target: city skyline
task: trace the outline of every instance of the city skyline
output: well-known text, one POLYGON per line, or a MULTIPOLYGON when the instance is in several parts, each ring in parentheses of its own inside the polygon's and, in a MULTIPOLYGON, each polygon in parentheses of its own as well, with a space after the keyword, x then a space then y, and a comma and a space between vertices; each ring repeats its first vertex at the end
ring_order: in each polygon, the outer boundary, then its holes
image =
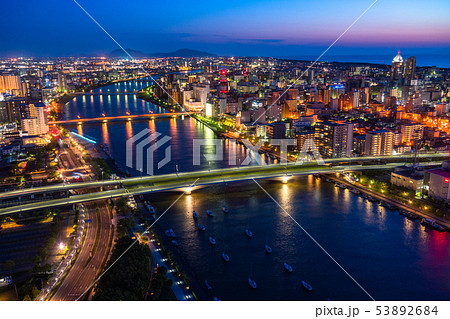
MULTIPOLYGON (((150 9, 140 10, 145 4, 140 1, 124 4, 118 1, 89 3, 79 2, 125 47, 148 53, 173 51, 183 48, 199 50, 225 56, 266 56, 308 58, 314 59, 352 23, 373 1, 348 1, 344 2, 322 1, 318 4, 285 0, 281 2, 266 1, 239 3, 232 1, 221 7, 203 2, 190 6, 177 2, 171 4, 155 3, 150 9)), ((390 62, 389 56, 398 50, 407 55, 419 56, 418 65, 432 65, 433 61, 440 67, 450 67, 447 56, 450 51, 450 23, 444 18, 448 2, 435 0, 424 4, 420 1, 377 2, 322 59, 326 61, 357 62, 390 62), (433 60, 428 60, 424 56, 432 56, 433 60)), ((0 50, 0 56, 6 57, 19 56, 79 56, 106 55, 118 48, 80 9, 74 1, 63 2, 49 1, 37 7, 18 8, 19 4, 12 3, 4 4, 5 11, 9 12, 0 23, 9 32, 0 50), (9 27, 17 20, 22 22, 13 28, 9 27), (37 32, 44 36, 36 37, 37 32)))
MULTIPOLYGON (((6 3, 0 25, 5 32, 0 49, 0 301, 221 301, 298 301, 295 312, 306 318, 333 317, 427 316, 449 318, 448 309, 434 302, 447 301, 450 293, 450 31, 450 3, 441 0, 421 1, 416 0, 276 1, 181 2, 51 0, 41 3, 6 3), (374 301, 349 307, 346 315, 339 301, 374 301), (309 302, 334 300, 331 307, 309 302)), ((141 314, 189 316, 188 312, 179 314, 155 302, 141 314)), ((274 314, 259 316, 250 308, 234 317, 274 318, 282 309, 273 302, 274 314)), ((192 314, 212 316, 202 303, 192 314)), ((108 310, 96 308, 108 317, 108 310)), ((50 313, 59 313, 53 305, 50 313)))

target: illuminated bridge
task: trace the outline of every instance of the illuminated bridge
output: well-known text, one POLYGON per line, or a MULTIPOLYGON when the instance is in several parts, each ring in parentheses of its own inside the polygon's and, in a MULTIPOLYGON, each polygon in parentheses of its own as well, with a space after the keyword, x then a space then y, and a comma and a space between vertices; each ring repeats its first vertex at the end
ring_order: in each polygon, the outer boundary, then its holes
POLYGON ((100 92, 78 92, 72 93, 70 94, 77 95, 133 95, 138 93, 139 92, 135 90, 133 91, 114 91, 108 92, 110 91, 100 92))
MULTIPOLYGON (((222 169, 197 171, 184 173, 127 178, 109 181, 77 183, 68 185, 64 189, 82 188, 104 186, 115 187, 115 189, 71 196, 67 198, 53 199, 8 207, 0 209, 0 215, 3 215, 81 203, 103 199, 107 199, 153 192, 166 191, 185 191, 190 192, 207 185, 257 179, 270 179, 286 183, 292 176, 301 175, 336 173, 341 173, 345 171, 356 171, 388 169, 405 164, 405 160, 411 160, 413 156, 398 155, 392 157, 380 157, 386 159, 392 158, 393 162, 380 164, 368 165, 356 164, 349 161, 347 165, 342 165, 335 160, 327 160, 324 165, 319 165, 315 162, 302 164, 290 163, 286 165, 277 164, 258 166, 245 166, 222 169), (189 187, 195 182, 195 187, 189 187), (333 165, 339 163, 339 167, 333 165)), ((59 185, 35 188, 32 190, 16 191, 0 194, 0 199, 21 195, 22 196, 47 192, 58 190, 59 185)), ((439 153, 427 156, 436 160, 442 159, 438 161, 430 161, 428 165, 440 165, 443 159, 448 159, 448 153, 439 153)), ((374 161, 375 157, 359 158, 359 161, 374 161)))
POLYGON ((194 112, 174 112, 170 113, 156 113, 136 115, 111 116, 92 118, 78 119, 55 121, 50 121, 48 125, 69 125, 91 123, 101 123, 125 121, 148 120, 162 118, 174 118, 182 116, 187 116, 195 114, 194 112))

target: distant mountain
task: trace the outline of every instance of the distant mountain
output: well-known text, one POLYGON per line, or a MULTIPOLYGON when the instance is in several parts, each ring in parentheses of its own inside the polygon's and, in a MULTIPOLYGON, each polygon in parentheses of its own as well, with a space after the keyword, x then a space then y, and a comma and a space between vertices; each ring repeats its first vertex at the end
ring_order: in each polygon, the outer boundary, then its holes
MULTIPOLYGON (((128 53, 130 55, 134 58, 142 58, 149 57, 150 55, 145 53, 128 48, 126 49, 125 49, 128 53)), ((114 58, 127 58, 129 57, 122 49, 118 49, 113 51, 109 54, 109 57, 114 58)))
MULTIPOLYGON (((195 50, 187 49, 180 49, 173 52, 161 53, 156 53, 148 54, 138 51, 131 49, 126 49, 127 52, 134 58, 157 57, 181 57, 185 58, 200 57, 215 57, 218 55, 210 53, 195 50)), ((119 49, 113 51, 108 55, 112 58, 127 58, 128 56, 123 50, 119 49)))
POLYGON ((163 53, 155 53, 150 55, 153 57, 183 57, 187 58, 196 57, 214 57, 218 55, 214 54, 195 50, 187 49, 180 49, 173 52, 163 53))

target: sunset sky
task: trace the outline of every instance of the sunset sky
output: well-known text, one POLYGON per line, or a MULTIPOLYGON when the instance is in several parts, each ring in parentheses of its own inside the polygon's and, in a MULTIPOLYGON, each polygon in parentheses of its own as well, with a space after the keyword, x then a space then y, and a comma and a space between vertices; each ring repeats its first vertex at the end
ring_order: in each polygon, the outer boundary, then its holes
MULTIPOLYGON (((314 54, 331 44, 374 0, 351 0, 333 1, 329 0, 307 1, 298 0, 258 1, 249 0, 243 1, 230 0, 224 1, 154 1, 136 0, 126 1, 110 0, 78 1, 124 47, 148 53, 173 51, 182 48, 196 49, 224 55, 297 56, 314 54)), ((72 0, 50 0, 41 2, 29 1, 11 1, 2 3, 0 55, 5 56, 19 54, 39 56, 47 56, 108 53, 118 47, 72 0)), ((397 1, 379 0, 355 26, 340 40, 329 54, 334 55, 362 54, 368 51, 378 54, 400 50, 408 52, 428 50, 437 54, 450 51, 450 0, 401 0, 397 1)))

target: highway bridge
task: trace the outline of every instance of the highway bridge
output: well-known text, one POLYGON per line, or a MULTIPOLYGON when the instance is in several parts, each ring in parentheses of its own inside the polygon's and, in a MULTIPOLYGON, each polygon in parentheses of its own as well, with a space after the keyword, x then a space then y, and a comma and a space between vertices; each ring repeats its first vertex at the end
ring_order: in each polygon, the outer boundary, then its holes
MULTIPOLYGON (((282 169, 286 171, 290 171, 292 167, 309 167, 313 166, 322 167, 315 162, 301 164, 289 161, 286 165, 274 164, 259 166, 244 166, 215 170, 210 170, 198 171, 174 174, 123 178, 119 180, 104 180, 98 181, 57 184, 53 185, 16 190, 0 193, 0 202, 9 199, 59 191, 66 191, 79 189, 121 185, 130 185, 156 182, 160 179, 166 179, 172 176, 177 176, 180 178, 188 178, 197 176, 203 172, 206 175, 236 171, 243 172, 250 171, 250 172, 282 169)), ((348 158, 324 159, 322 166, 330 166, 337 165, 342 166, 357 163, 369 169, 372 166, 365 166, 370 163, 381 165, 391 163, 397 166, 412 162, 415 156, 411 154, 401 154, 403 155, 352 157, 348 158)), ((420 163, 428 165, 432 163, 440 163, 445 160, 449 160, 449 154, 446 152, 433 153, 435 152, 425 152, 417 154, 417 159, 420 163)))
MULTIPOLYGON (((253 179, 274 179, 280 181, 285 181, 293 176, 302 175, 336 173, 341 173, 345 171, 359 171, 379 169, 391 169, 406 162, 397 159, 397 162, 383 164, 367 165, 356 165, 336 166, 311 164, 311 163, 301 165, 293 163, 286 165, 278 165, 250 166, 211 170, 206 170, 184 173, 128 178, 120 180, 119 183, 122 188, 79 195, 70 196, 69 198, 55 199, 14 206, 0 209, 0 215, 4 215, 35 210, 87 202, 102 199, 114 198, 132 195, 171 190, 184 191, 192 191, 199 187, 212 184, 250 180, 253 179), (191 189, 189 186, 195 182, 195 186, 191 189)), ((117 180, 115 181, 103 181, 101 186, 113 185, 117 185, 117 180)), ((83 185, 88 188, 92 183, 80 183, 75 187, 82 188, 78 185, 83 185)), ((48 187, 36 188, 35 191, 48 191, 48 187)), ((441 161, 428 163, 431 165, 440 165, 441 161)))
POLYGON ((76 92, 70 94, 77 95, 130 95, 137 94, 138 92, 138 90, 134 90, 132 91, 108 91, 100 92, 102 91, 94 92, 76 92))
POLYGON ((189 116, 195 114, 194 112, 173 112, 169 113, 156 113, 136 115, 111 116, 100 117, 94 118, 74 119, 70 120, 50 121, 49 125, 75 125, 91 123, 101 123, 114 122, 127 121, 148 120, 162 118, 174 118, 182 116, 189 116))

